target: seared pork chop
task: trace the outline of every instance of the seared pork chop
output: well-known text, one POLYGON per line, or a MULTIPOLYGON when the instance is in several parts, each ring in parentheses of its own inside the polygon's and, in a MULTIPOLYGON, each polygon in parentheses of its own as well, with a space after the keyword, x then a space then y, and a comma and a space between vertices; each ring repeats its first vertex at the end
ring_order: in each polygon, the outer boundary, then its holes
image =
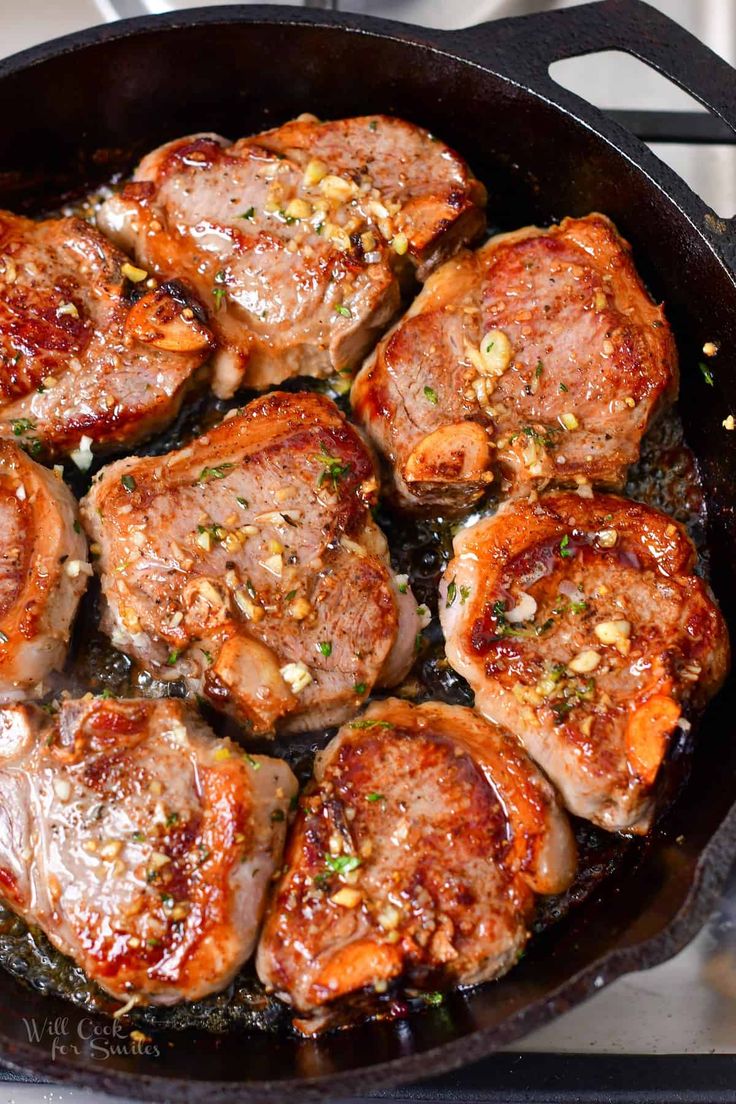
POLYGON ((526 942, 535 893, 560 893, 575 875, 576 851, 570 828, 551 788, 510 733, 491 725, 467 708, 429 703, 416 707, 395 698, 372 704, 361 718, 344 726, 315 762, 314 781, 306 792, 288 844, 284 872, 273 897, 258 948, 257 967, 261 980, 302 1015, 297 1025, 308 1034, 329 1025, 335 1003, 372 992, 385 992, 388 983, 401 979, 418 988, 475 984, 498 976, 513 966, 526 942))
POLYGON ((196 999, 225 987, 253 950, 270 879, 281 858, 289 803, 297 790, 296 780, 283 760, 247 755, 227 740, 217 741, 206 726, 183 704, 172 700, 84 701, 66 701, 54 718, 33 706, 13 706, 0 710, 0 892, 7 903, 30 923, 39 926, 57 948, 75 960, 102 988, 123 1001, 164 1004, 196 999))
POLYGON ((451 666, 467 678, 476 694, 476 706, 486 717, 511 729, 558 787, 569 810, 607 829, 643 833, 649 829, 655 812, 657 785, 665 773, 664 762, 677 744, 678 730, 688 730, 690 714, 701 709, 722 683, 729 664, 727 628, 706 583, 694 574, 695 550, 682 527, 655 509, 610 495, 582 498, 574 493, 556 493, 531 501, 517 501, 457 535, 440 591, 440 612, 451 666))
POLYGON ((130 184, 103 205, 98 222, 112 238, 161 275, 183 273, 210 307, 220 347, 215 359, 215 391, 225 398, 241 385, 262 389, 297 375, 323 376, 354 368, 400 308, 399 280, 412 267, 421 280, 443 258, 483 231, 485 192, 461 158, 420 128, 395 118, 380 116, 325 122, 306 116, 281 127, 232 144, 217 135, 193 135, 167 144, 144 157, 130 184))
POLYGON ((43 694, 42 681, 49 671, 63 667, 68 647, 71 628, 78 604, 92 570, 87 561, 87 546, 78 518, 77 505, 71 493, 61 479, 29 458, 23 450, 7 441, 0 440, 0 702, 18 701, 33 693, 43 694))
POLYGON ((82 454, 136 443, 171 421, 211 348, 211 335, 198 316, 202 311, 180 283, 156 286, 137 296, 147 274, 135 266, 90 225, 76 217, 37 221, 0 211, 0 435, 13 437, 33 455, 49 457, 61 456, 82 448, 82 454))
POLYGON ((355 412, 392 468, 399 497, 409 507, 466 508, 482 496, 496 469, 500 469, 502 495, 523 495, 546 484, 623 486, 628 468, 638 457, 641 438, 661 406, 675 399, 678 383, 676 348, 663 311, 651 301, 633 265, 628 246, 605 216, 594 214, 582 219, 567 219, 547 230, 531 227, 494 238, 475 253, 463 253, 437 270, 397 326, 387 335, 356 378, 351 396, 355 412))
POLYGON ((419 623, 414 596, 391 575, 386 541, 369 513, 377 487, 372 461, 361 440, 330 400, 317 395, 275 393, 256 401, 186 447, 163 457, 122 460, 101 471, 82 505, 85 524, 100 548, 99 565, 106 605, 102 623, 114 643, 161 679, 183 678, 189 688, 260 732, 336 724, 355 712, 375 684, 394 685, 411 666, 419 623))

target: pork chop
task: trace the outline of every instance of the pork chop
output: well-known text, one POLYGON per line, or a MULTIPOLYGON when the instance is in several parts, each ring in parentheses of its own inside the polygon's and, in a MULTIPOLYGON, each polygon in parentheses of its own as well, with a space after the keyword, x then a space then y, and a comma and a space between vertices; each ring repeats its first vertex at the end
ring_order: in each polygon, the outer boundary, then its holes
POLYGON ((676 397, 678 382, 676 347, 662 309, 651 301, 632 262, 629 247, 606 217, 595 214, 543 230, 531 227, 493 238, 475 253, 464 252, 434 272, 405 316, 384 339, 356 378, 352 393, 353 409, 392 471, 399 499, 408 507, 464 509, 481 498, 496 470, 501 474, 501 496, 523 495, 550 483, 574 486, 585 483, 620 489, 630 465, 638 458, 641 438, 659 410, 676 397))
POLYGON ((13 437, 34 456, 57 457, 77 451, 106 450, 136 443, 169 423, 179 410, 182 399, 211 350, 211 335, 201 321, 202 309, 180 282, 148 287, 147 275, 87 223, 75 217, 35 221, 0 211, 0 435, 13 437))
POLYGON ((413 269, 422 280, 441 260, 483 231, 485 191, 461 158, 422 129, 397 118, 378 116, 323 122, 306 115, 279 128, 232 143, 217 135, 199 134, 168 143, 144 157, 129 185, 103 205, 98 224, 142 264, 163 276, 183 273, 210 307, 220 349, 215 358, 214 390, 225 398, 242 385, 262 389, 299 375, 322 377, 355 367, 398 311, 402 275, 413 269))
POLYGON ((538 502, 518 501, 457 535, 440 590, 440 614, 452 667, 467 678, 476 694, 476 706, 486 717, 511 729, 559 789, 570 811, 610 830, 646 833, 653 821, 659 784, 665 781, 667 763, 692 718, 718 689, 728 669, 729 645, 726 626, 706 583, 694 573, 696 552, 682 527, 654 508, 606 494, 583 499, 573 492, 544 495, 538 502))
POLYGON ((65 701, 54 718, 34 706, 13 706, 0 710, 0 893, 6 902, 114 997, 127 1002, 165 1004, 197 999, 224 988, 253 950, 271 876, 280 863, 289 805, 298 785, 283 760, 247 755, 227 740, 216 740, 207 727, 182 703, 171 700, 65 701))
POLYGON ((162 457, 122 460, 101 471, 81 507, 85 524, 100 548, 98 563, 106 605, 102 624, 116 645, 161 679, 184 679, 188 688, 259 732, 335 724, 355 713, 374 686, 399 682, 411 665, 420 624, 412 593, 392 576, 385 539, 369 513, 378 488, 372 462, 360 438, 329 399, 309 393, 276 393, 253 403, 186 447, 162 457))
POLYGON ((43 694, 42 680, 50 671, 62 668, 67 652, 71 629, 78 604, 92 570, 87 561, 87 545, 79 521, 76 501, 61 479, 35 462, 21 449, 8 441, 0 441, 0 702, 18 701, 34 693, 43 694))
POLYGON ((395 698, 372 704, 360 718, 344 726, 315 762, 314 781, 306 792, 288 843, 284 870, 272 899, 257 953, 257 969, 262 982, 301 1014, 296 1026, 308 1034, 326 1027, 348 1000, 380 993, 399 979, 421 989, 474 984, 499 976, 514 964, 525 945, 535 894, 558 893, 567 887, 575 872, 577 848, 553 790, 511 735, 465 708, 430 702, 416 707, 395 698))

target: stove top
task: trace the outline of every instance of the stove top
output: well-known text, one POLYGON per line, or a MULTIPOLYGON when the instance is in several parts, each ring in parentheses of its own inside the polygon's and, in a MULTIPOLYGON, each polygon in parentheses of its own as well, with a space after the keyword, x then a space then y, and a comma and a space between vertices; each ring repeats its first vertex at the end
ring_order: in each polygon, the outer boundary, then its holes
MULTIPOLYGON (((703 1101, 709 1104, 736 1100, 736 965, 736 866, 717 910, 702 933, 681 954, 659 967, 620 979, 590 1001, 526 1037, 511 1050, 445 1078, 373 1096, 369 1099, 475 1102, 628 1100, 703 1101)), ((736 140, 685 93, 626 54, 605 54, 560 63, 552 69, 554 78, 628 124, 723 217, 736 213, 736 140)), ((0 0, 0 57, 39 42, 87 26, 124 17, 207 5, 205 0, 0 0)), ((450 28, 472 25, 493 18, 565 6, 576 0, 353 0, 313 0, 304 6, 373 14, 421 25, 450 28)), ((654 0, 656 4, 736 66, 736 3, 732 0, 654 0)), ((99 1098, 90 1093, 22 1082, 8 1074, 6 1084, 0 1084, 0 1104, 91 1103, 99 1098)))

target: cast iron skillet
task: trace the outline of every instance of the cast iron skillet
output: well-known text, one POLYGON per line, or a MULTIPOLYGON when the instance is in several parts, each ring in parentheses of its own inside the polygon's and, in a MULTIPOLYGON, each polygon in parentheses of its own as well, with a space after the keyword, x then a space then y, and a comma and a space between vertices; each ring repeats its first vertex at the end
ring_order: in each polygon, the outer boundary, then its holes
MULTIPOLYGON (((502 21, 452 33, 421 30, 377 20, 271 7, 219 8, 124 22, 73 35, 0 63, 0 205, 37 211, 68 189, 108 177, 117 168, 129 168, 137 154, 169 138, 197 130, 215 130, 236 138, 310 110, 325 118, 390 111, 427 126, 462 152, 490 187, 493 221, 507 228, 601 209, 635 246, 637 261, 655 294, 665 299, 682 355, 682 412, 689 443, 698 459, 707 496, 713 583, 733 632, 736 622, 734 487, 736 483, 736 449, 721 420, 736 409, 736 379, 730 363, 736 343, 736 235, 733 221, 721 221, 633 136, 552 81, 547 69, 554 60, 603 49, 621 49, 638 56, 685 87, 727 123, 736 123, 736 73, 683 30, 638 0, 608 0, 565 11, 502 21), (707 387, 696 365, 706 340, 720 342, 714 387, 707 387)), ((98 1061, 90 1036, 92 1023, 106 1031, 110 1022, 25 988, 8 975, 0 981, 0 1058, 19 1068, 129 1096, 211 1102, 281 1098, 292 1090, 302 1099, 359 1094, 379 1087, 444 1071, 487 1054, 553 1017, 626 971, 651 966, 676 952, 696 933, 710 911, 736 848, 736 743, 732 738, 736 680, 732 678, 703 722, 690 783, 666 818, 646 855, 550 930, 508 977, 405 1020, 370 1024, 310 1042, 279 1035, 159 1035, 159 1058, 118 1054, 98 1061), (62 1038, 77 1048, 51 1058, 53 1030, 31 1043, 25 1020, 42 1025, 58 1015, 62 1038)))

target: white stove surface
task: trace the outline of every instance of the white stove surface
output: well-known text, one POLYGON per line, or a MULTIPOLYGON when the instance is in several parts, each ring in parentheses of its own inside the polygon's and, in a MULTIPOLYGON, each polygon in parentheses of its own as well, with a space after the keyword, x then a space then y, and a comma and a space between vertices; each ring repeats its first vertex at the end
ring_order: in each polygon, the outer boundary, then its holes
MULTIPOLYGON (((736 1053, 736 873, 722 903, 706 929, 679 955, 661 966, 620 979, 590 1000, 509 1048, 517 1051, 641 1054, 727 1054, 736 1053)), ((44 40, 123 16, 160 12, 207 5, 205 0, 0 0, 0 57, 44 40)), ((558 70, 556 78, 600 106, 621 109, 698 109, 689 96, 630 57, 618 54, 567 61, 564 77, 558 70)), ((448 29, 473 25, 488 19, 570 5, 574 0, 320 0, 304 6, 332 7, 448 29)), ((736 213, 736 147, 660 144, 652 146, 721 216, 736 213)), ((690 29, 731 63, 736 65, 736 0, 649 0, 690 29)), ((80 1090, 8 1083, 0 1085, 0 1104, 94 1104, 100 1097, 80 1090)))

